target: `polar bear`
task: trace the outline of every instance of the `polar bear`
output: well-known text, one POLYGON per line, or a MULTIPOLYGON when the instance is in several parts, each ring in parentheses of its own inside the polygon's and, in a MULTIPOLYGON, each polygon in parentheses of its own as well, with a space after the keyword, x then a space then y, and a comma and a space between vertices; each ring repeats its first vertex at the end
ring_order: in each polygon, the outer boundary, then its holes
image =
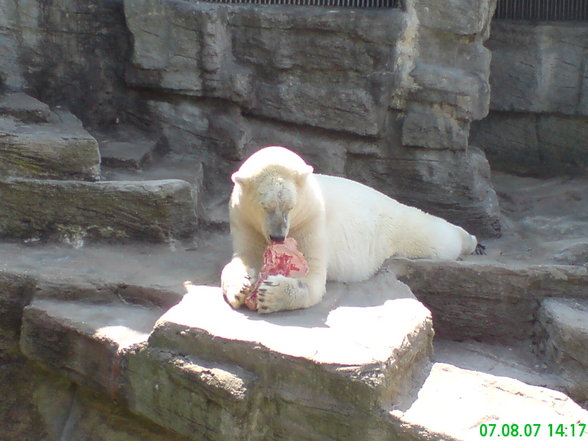
POLYGON ((388 257, 456 259, 463 254, 471 254, 476 248, 478 240, 463 229, 442 219, 401 203, 365 185, 343 178, 312 173, 314 169, 295 153, 283 147, 271 146, 262 149, 250 156, 232 176, 234 186, 230 200, 230 228, 233 244, 233 258, 223 269, 221 276, 222 291, 229 304, 235 308, 240 307, 252 286, 260 268, 265 247, 271 242, 282 242, 287 236, 295 239, 309 266, 309 273, 304 278, 291 278, 279 275, 268 277, 258 290, 258 312, 265 313, 309 307, 318 303, 324 295, 327 280, 347 282, 362 281, 372 277, 388 257))

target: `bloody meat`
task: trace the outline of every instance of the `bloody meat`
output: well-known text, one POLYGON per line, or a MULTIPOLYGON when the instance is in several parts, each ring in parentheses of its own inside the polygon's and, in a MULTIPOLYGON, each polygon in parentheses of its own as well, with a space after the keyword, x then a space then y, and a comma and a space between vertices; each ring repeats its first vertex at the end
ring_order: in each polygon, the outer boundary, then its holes
POLYGON ((284 242, 277 243, 275 242, 267 246, 263 255, 263 262, 256 282, 253 286, 251 291, 244 301, 245 305, 251 310, 257 311, 258 308, 257 299, 258 288, 268 276, 275 275, 282 275, 288 277, 301 277, 307 275, 309 270, 306 260, 303 255, 297 248, 297 243, 295 239, 291 238, 286 238, 284 242))

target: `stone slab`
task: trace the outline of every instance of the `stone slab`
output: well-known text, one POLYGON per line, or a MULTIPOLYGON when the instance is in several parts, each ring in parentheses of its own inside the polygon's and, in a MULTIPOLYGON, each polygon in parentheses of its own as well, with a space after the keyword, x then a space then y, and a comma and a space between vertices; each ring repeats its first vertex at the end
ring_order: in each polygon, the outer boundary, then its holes
POLYGON ((314 308, 266 316, 245 310, 234 311, 223 299, 219 287, 187 285, 188 292, 181 303, 171 309, 158 320, 146 346, 129 354, 125 382, 128 386, 126 396, 131 410, 179 434, 221 441, 227 439, 259 441, 269 439, 298 440, 376 440, 395 431, 382 422, 380 409, 382 405, 398 405, 412 400, 430 365, 432 329, 428 312, 412 295, 409 290, 389 273, 382 273, 370 282, 355 285, 329 284, 329 291, 323 302, 314 308))
POLYGON ((546 361, 542 355, 537 353, 534 347, 527 341, 507 345, 487 343, 472 340, 458 341, 453 341, 441 338, 436 338, 434 344, 434 352, 433 361, 448 364, 470 371, 475 371, 500 377, 506 377, 518 380, 526 384, 543 387, 569 394, 566 382, 546 361))
POLYGON ((498 438, 502 434, 502 425, 518 424, 518 437, 523 437, 525 424, 541 424, 536 440, 553 440, 555 435, 550 436, 548 424, 565 424, 568 429, 570 424, 584 423, 588 418, 588 411, 584 410, 566 395, 546 388, 531 386, 516 380, 458 368, 449 364, 435 363, 430 374, 419 393, 418 399, 405 411, 392 411, 390 415, 408 431, 418 432, 421 436, 414 438, 435 441, 469 441, 487 438, 481 435, 480 428, 482 424, 495 424, 498 431, 493 434, 498 438))
POLYGON ((161 314, 162 310, 123 303, 100 304, 81 302, 66 302, 48 299, 33 300, 25 309, 20 344, 23 354, 29 358, 68 376, 77 382, 94 388, 113 396, 119 394, 123 354, 135 345, 146 342, 153 325, 161 314))
POLYGON ((246 310, 233 310, 224 301, 219 288, 190 286, 182 302, 167 312, 158 322, 149 340, 150 345, 186 354, 193 354, 212 361, 236 363, 248 370, 267 377, 273 371, 287 385, 311 389, 367 409, 377 403, 390 404, 402 401, 418 383, 419 372, 427 366, 431 348, 432 329, 428 311, 413 296, 409 289, 389 273, 382 273, 369 281, 359 284, 329 284, 325 299, 313 308, 263 317, 246 310))
POLYGON ((194 231, 197 221, 195 211, 196 202, 193 188, 189 183, 179 180, 144 181, 109 181, 95 182, 13 179, 0 182, 0 193, 4 207, 0 215, 0 236, 27 239, 51 237, 69 243, 74 246, 81 246, 86 239, 118 241, 132 239, 159 242, 188 235, 194 231))
POLYGON ((185 241, 181 240, 170 243, 145 243, 137 242, 120 244, 102 243, 89 243, 79 248, 57 243, 26 243, 10 242, 0 243, 0 269, 18 278, 24 275, 32 278, 41 289, 36 292, 37 296, 52 297, 64 300, 106 301, 105 297, 113 301, 118 297, 132 303, 153 304, 167 309, 179 302, 186 291, 183 284, 187 279, 196 284, 218 284, 220 280, 220 271, 232 255, 231 239, 227 233, 203 231, 185 241))
POLYGON ((3 95, 0 94, 0 116, 9 116, 26 123, 32 123, 49 122, 51 115, 51 111, 48 105, 24 93, 8 93, 3 95))
POLYGON ((435 330, 439 335, 456 340, 471 338, 491 342, 501 342, 506 343, 528 339, 533 335, 537 311, 541 300, 549 296, 588 298, 588 269, 583 267, 560 265, 509 265, 501 263, 467 262, 445 262, 426 260, 389 259, 387 266, 396 273, 400 280, 409 285, 417 297, 431 309, 435 323, 435 330))
POLYGON ((93 181, 99 179, 100 169, 100 156, 97 142, 82 126, 81 122, 68 112, 59 112, 51 115, 50 122, 32 123, 25 123, 9 118, 0 118, 0 178, 12 177, 54 179, 80 179, 93 181))
POLYGON ((112 141, 101 143, 100 150, 102 161, 104 165, 116 168, 124 168, 137 170, 141 168, 150 161, 154 150, 155 142, 143 142, 112 141))

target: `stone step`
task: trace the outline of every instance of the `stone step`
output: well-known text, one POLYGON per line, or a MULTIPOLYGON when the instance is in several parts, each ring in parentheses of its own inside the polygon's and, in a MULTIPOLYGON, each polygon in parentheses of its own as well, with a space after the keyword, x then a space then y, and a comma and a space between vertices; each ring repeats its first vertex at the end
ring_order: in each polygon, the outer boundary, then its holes
POLYGON ((162 311, 153 307, 149 308, 125 303, 115 303, 103 304, 83 302, 62 301, 49 299, 39 299, 33 301, 24 311, 20 342, 21 350, 28 358, 60 372, 76 382, 96 389, 113 397, 119 394, 121 386, 121 375, 124 354, 136 346, 146 342, 150 331, 162 311))
POLYGON ((469 441, 481 439, 518 438, 531 438, 543 441, 552 440, 561 436, 556 432, 561 423, 561 430, 571 439, 573 432, 577 438, 588 419, 588 412, 562 393, 541 387, 531 386, 520 381, 505 377, 492 375, 460 368, 444 363, 435 363, 416 400, 406 410, 392 410, 389 415, 404 429, 406 434, 419 434, 414 439, 446 441, 469 441))
POLYGON ((388 268, 397 274, 398 278, 411 287, 415 294, 432 312, 437 335, 452 340, 474 339, 487 342, 508 344, 531 339, 535 332, 534 327, 539 306, 542 300, 551 296, 571 297, 588 299, 588 268, 581 266, 542 264, 526 264, 522 262, 497 262, 490 256, 469 256, 463 261, 454 262, 425 260, 391 259, 387 262, 388 268))
POLYGON ((25 123, 36 123, 49 122, 51 117, 51 111, 48 105, 22 92, 0 94, 0 117, 7 116, 14 118, 25 123))
MULTIPOLYGON (((74 293, 97 293, 100 298, 102 292, 111 290, 118 293, 128 301, 138 302, 128 298, 126 293, 135 292, 139 298, 151 297, 145 291, 157 296, 158 291, 169 292, 164 297, 175 297, 172 292, 181 298, 185 293, 184 282, 190 280, 197 284, 216 285, 220 284, 220 271, 232 255, 231 241, 229 235, 221 232, 199 231, 192 237, 170 243, 133 242, 129 243, 94 243, 78 248, 65 244, 54 243, 48 244, 42 243, 0 242, 0 269, 15 274, 26 274, 53 285, 50 295, 65 299, 85 299, 74 293), (80 280, 80 284, 72 284, 80 280)), ((169 303, 163 300, 157 303, 162 306, 169 303)))
POLYGON ((463 341, 459 342, 436 338, 434 344, 434 361, 453 365, 466 370, 481 372, 495 376, 512 378, 533 386, 545 387, 569 394, 566 381, 548 364, 544 357, 536 353, 530 341, 521 342, 517 344, 507 345, 484 343, 472 340, 463 341))
POLYGON ((0 196, 3 206, 0 215, 0 237, 27 239, 49 238, 67 242, 75 246, 81 246, 86 239, 120 241, 131 239, 159 242, 186 236, 194 232, 197 223, 195 193, 190 183, 180 180, 142 181, 111 181, 93 182, 21 179, 0 180, 0 196))
POLYGON ((46 121, 36 122, 25 122, 9 117, 3 116, 0 109, 0 178, 6 179, 12 177, 48 179, 79 179, 92 181, 99 179, 100 171, 100 156, 96 140, 83 128, 81 122, 70 113, 61 111, 52 112, 46 121))
POLYGON ((158 144, 158 139, 149 136, 149 135, 133 126, 116 126, 108 131, 98 131, 93 133, 98 142, 103 166, 119 169, 139 170, 151 163, 155 154, 158 144))
POLYGON ((110 180, 181 179, 191 183, 198 195, 199 209, 199 218, 206 224, 219 226, 225 229, 229 224, 229 197, 231 192, 229 175, 221 176, 209 169, 205 172, 201 156, 184 154, 180 155, 173 152, 169 152, 162 156, 158 154, 149 156, 154 160, 142 161, 142 169, 122 168, 103 165, 102 174, 104 178, 110 180), (205 181, 207 190, 203 192, 198 191, 203 187, 205 181))
POLYGON ((564 378, 569 381, 570 394, 578 400, 588 403, 588 300, 584 300, 568 298, 548 298, 543 301, 539 310, 537 327, 538 349, 547 355, 548 359, 564 378))

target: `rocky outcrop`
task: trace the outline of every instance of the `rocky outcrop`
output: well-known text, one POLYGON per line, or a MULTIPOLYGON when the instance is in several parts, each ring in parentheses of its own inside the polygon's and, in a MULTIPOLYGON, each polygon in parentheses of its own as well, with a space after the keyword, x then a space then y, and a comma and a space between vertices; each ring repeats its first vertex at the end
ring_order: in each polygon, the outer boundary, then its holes
POLYGON ((489 52, 483 46, 494 1, 463 5, 464 14, 446 13, 450 6, 441 4, 431 7, 417 1, 406 2, 406 9, 380 10, 375 14, 359 10, 292 9, 268 6, 253 8, 249 6, 171 2, 164 0, 126 0, 125 15, 133 40, 133 55, 125 75, 129 85, 158 91, 160 98, 146 102, 152 118, 159 123, 170 150, 184 154, 213 149, 222 161, 207 164, 204 181, 221 179, 226 185, 220 189, 228 194, 228 174, 245 155, 265 144, 283 144, 295 149, 322 172, 357 178, 399 199, 448 218, 483 236, 493 236, 499 233, 498 207, 484 156, 477 150, 468 151, 469 124, 487 113, 489 97, 489 52))
MULTIPOLYGON (((526 217, 520 230, 557 242, 550 256, 569 266, 492 262, 501 252, 488 247, 490 256, 466 258, 466 262, 391 261, 370 281, 359 284, 329 284, 324 301, 315 308, 262 317, 250 311, 234 311, 221 299, 217 273, 230 256, 229 237, 207 231, 193 238, 197 221, 225 224, 231 172, 243 157, 262 145, 284 144, 298 151, 321 172, 349 176, 462 225, 481 236, 496 236, 500 230, 498 207, 485 154, 469 142, 470 125, 488 113, 490 52, 484 47, 495 0, 406 0, 401 7, 376 11, 236 5, 167 0, 0 1, 0 199, 0 236, 25 240, 0 244, 0 381, 4 395, 0 403, 0 439, 117 441, 248 440, 469 440, 480 437, 483 423, 511 427, 512 421, 573 424, 588 420, 587 413, 562 391, 579 401, 586 400, 584 333, 587 276, 582 241, 562 235, 574 219, 526 217), (533 344, 541 370, 532 365, 514 370, 489 372, 470 366, 484 362, 468 353, 470 365, 446 354, 433 354, 433 326, 441 339, 478 339, 498 352, 533 344), (87 240, 132 242, 80 247, 87 240), (44 238, 56 238, 70 246, 44 245, 44 238), (16 91, 25 89, 49 105, 16 91)), ((558 199, 563 203, 583 200, 574 188, 558 199)), ((573 225, 574 235, 586 227, 580 220, 573 225)))
POLYGON ((68 112, 50 110, 46 105, 23 93, 1 95, 0 104, 0 195, 4 206, 0 215, 0 237, 37 241, 41 239, 56 239, 78 247, 86 240, 128 240, 167 241, 193 233, 197 225, 195 185, 182 180, 104 181, 92 182, 100 179, 101 161, 98 142, 83 127, 80 121, 68 112))
POLYGON ((535 24, 495 20, 492 25, 492 34, 487 44, 493 53, 491 67, 490 83, 492 87, 491 112, 487 118, 473 124, 471 141, 483 148, 495 169, 524 175, 545 176, 584 172, 588 167, 588 154, 586 150, 585 132, 588 121, 588 73, 584 43, 588 37, 588 30, 584 24, 564 23, 535 24))
MULTIPOLYGON (((158 0, 130 0, 110 2, 63 0, 47 3, 5 1, 1 46, 11 63, 0 66, 0 80, 7 89, 27 89, 47 103, 66 105, 92 129, 122 122, 149 128, 159 152, 184 156, 200 174, 204 221, 227 223, 227 212, 217 209, 230 191, 229 174, 248 153, 265 145, 284 144, 298 151, 321 172, 346 176, 363 181, 396 198, 442 216, 482 236, 499 235, 498 207, 483 154, 468 146, 470 122, 485 116, 488 106, 489 51, 483 46, 495 0, 437 2, 433 7, 426 2, 409 0, 400 8, 370 10, 306 7, 256 6, 158 0), (386 179, 373 174, 377 169, 386 179)), ((128 145, 114 143, 115 149, 130 149, 128 145)), ((145 165, 142 157, 129 160, 145 165)))
POLYGON ((413 298, 408 288, 383 273, 368 284, 371 294, 358 299, 350 286, 332 285, 325 303, 320 308, 258 320, 255 313, 232 310, 223 300, 218 288, 191 285, 181 302, 162 316, 162 311, 153 305, 142 306, 118 302, 93 304, 80 300, 63 300, 47 297, 33 300, 24 310, 20 347, 25 356, 47 368, 64 373, 74 383, 127 403, 130 410, 179 435, 192 439, 263 439, 279 437, 283 439, 326 439, 336 433, 339 439, 378 439, 377 434, 395 434, 394 424, 382 418, 378 409, 407 406, 426 376, 430 364, 432 329, 428 311, 413 298), (349 329, 349 320, 362 324, 357 328, 349 329))

